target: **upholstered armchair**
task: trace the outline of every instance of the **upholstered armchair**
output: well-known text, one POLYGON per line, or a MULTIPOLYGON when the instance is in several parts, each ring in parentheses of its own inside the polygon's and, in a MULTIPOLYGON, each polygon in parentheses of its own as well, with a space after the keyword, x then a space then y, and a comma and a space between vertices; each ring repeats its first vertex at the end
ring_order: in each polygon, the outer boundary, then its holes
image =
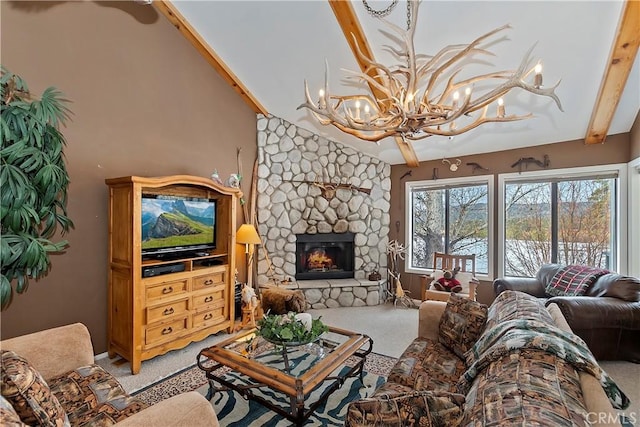
POLYGON ((219 427, 217 417, 210 403, 196 391, 180 394, 150 406, 136 398, 129 396, 115 378, 94 363, 94 354, 90 333, 84 324, 76 323, 0 341, 2 356, 2 399, 6 401, 0 421, 1 425, 64 425, 171 426, 200 426, 219 427))

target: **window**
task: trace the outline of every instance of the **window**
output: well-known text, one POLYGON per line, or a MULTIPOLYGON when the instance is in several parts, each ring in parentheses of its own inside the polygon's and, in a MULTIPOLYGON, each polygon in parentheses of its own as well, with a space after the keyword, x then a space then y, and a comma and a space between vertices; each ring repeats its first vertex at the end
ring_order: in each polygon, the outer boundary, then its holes
POLYGON ((523 277, 533 277, 543 263, 551 263, 588 265, 614 270, 619 268, 618 254, 620 221, 619 214, 619 169, 598 167, 504 175, 500 176, 501 215, 500 228, 500 275, 523 277))
POLYGON ((409 182, 406 187, 407 213, 407 248, 406 271, 420 273, 433 268, 433 252, 439 252, 458 254, 476 254, 476 275, 488 275, 491 270, 490 254, 492 245, 491 232, 492 221, 489 207, 492 203, 492 176, 456 179, 446 179, 434 181, 409 182))

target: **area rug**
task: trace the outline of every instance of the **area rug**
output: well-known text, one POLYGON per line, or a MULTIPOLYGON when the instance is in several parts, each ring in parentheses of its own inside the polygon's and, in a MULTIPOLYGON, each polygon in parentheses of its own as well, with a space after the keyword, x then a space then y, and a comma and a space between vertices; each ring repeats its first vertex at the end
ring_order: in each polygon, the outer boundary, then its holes
MULTIPOLYGON (((364 386, 360 383, 359 378, 351 378, 345 381, 341 388, 333 392, 325 404, 319 406, 305 425, 312 426, 339 426, 343 425, 348 402, 363 397, 370 396, 376 388, 384 382, 397 359, 379 354, 370 353, 365 363, 363 379, 364 386)), ((291 422, 274 412, 255 402, 246 400, 236 392, 228 391, 216 393, 211 401, 220 421, 221 425, 242 427, 265 426, 273 427, 290 426, 291 422)), ((196 390, 203 395, 207 393, 208 383, 203 371, 194 365, 159 381, 132 394, 151 405, 172 396, 189 391, 196 390)), ((265 397, 273 401, 278 400, 278 396, 267 391, 265 397)), ((315 396, 322 392, 322 386, 312 393, 310 400, 315 401, 315 396)), ((355 357, 347 361, 347 366, 352 366, 358 361, 355 357)))

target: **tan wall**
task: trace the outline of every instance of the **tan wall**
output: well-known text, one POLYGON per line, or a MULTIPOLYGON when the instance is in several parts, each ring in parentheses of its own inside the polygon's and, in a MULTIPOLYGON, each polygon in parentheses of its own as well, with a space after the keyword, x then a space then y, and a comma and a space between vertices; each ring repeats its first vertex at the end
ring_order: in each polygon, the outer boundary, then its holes
POLYGON ((151 176, 186 174, 208 177, 216 167, 223 178, 237 172, 236 149, 242 147, 243 190, 248 193, 251 173, 256 154, 256 116, 173 26, 152 7, 129 2, 11 2, 1 1, 2 64, 26 80, 32 91, 39 94, 48 86, 56 86, 72 101, 73 119, 63 131, 68 143, 66 154, 71 181, 68 208, 76 227, 67 236, 70 246, 66 254, 54 256, 51 274, 38 282, 32 282, 27 293, 14 298, 13 304, 2 315, 2 339, 46 328, 78 321, 88 324, 97 354, 106 351, 107 279, 107 189, 104 178, 132 175, 151 176))
MULTIPOLYGON (((457 172, 452 172, 442 163, 442 159, 421 163, 419 168, 410 168, 405 165, 398 165, 392 166, 391 178, 392 182, 391 199, 391 228, 389 236, 390 240, 397 239, 401 242, 405 241, 404 212, 404 184, 408 181, 415 181, 432 179, 434 167, 438 169, 438 175, 439 179, 463 177, 472 175, 472 167, 464 165, 468 162, 476 162, 491 171, 482 173, 491 173, 495 175, 495 184, 497 189, 497 175, 501 173, 510 173, 518 171, 510 166, 519 159, 525 157, 533 157, 541 160, 546 153, 550 158, 550 169, 620 163, 625 163, 629 161, 629 134, 609 135, 605 144, 585 145, 583 140, 578 140, 499 152, 467 156, 461 158, 462 163, 457 172), (400 180, 401 176, 410 170, 412 175, 400 180), (399 231, 395 228, 399 220, 399 231)), ((420 294, 419 275, 405 273, 402 282, 417 298, 420 294)), ((490 303, 494 298, 491 283, 482 282, 478 291, 478 300, 484 303, 490 303)), ((494 259, 497 259, 497 248, 495 248, 494 259)), ((497 214, 494 226, 497 230, 497 214)), ((497 199, 493 208, 497 210, 497 199)), ((497 271, 497 265, 495 265, 494 277, 497 271)), ((421 143, 429 144, 428 140, 421 143)))

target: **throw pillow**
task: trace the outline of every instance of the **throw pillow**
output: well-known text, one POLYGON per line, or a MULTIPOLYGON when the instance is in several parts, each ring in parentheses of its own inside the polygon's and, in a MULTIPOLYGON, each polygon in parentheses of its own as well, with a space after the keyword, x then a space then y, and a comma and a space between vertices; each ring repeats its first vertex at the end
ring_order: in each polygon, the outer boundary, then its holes
POLYGON ((498 295, 488 309, 488 316, 485 328, 489 330, 501 323, 516 319, 524 319, 540 321, 550 325, 555 325, 553 318, 545 307, 544 300, 535 297, 520 291, 506 290, 498 295))
POLYGON ((459 425, 463 415, 464 395, 438 391, 418 391, 389 397, 385 396, 366 398, 351 402, 348 406, 344 427, 358 427, 371 426, 375 427, 398 426, 418 426, 422 427, 453 426, 459 425))
POLYGON ((18 415, 12 405, 0 394, 0 423, 5 427, 29 427, 21 421, 18 415))
POLYGON ((1 374, 2 378, 1 393, 12 405, 22 422, 29 425, 54 426, 66 427, 70 425, 67 416, 57 398, 53 395, 46 382, 34 367, 25 359, 12 351, 2 350, 2 361, 1 374))
POLYGON ((609 272, 603 269, 577 265, 569 265, 559 270, 555 274, 547 285, 545 290, 548 295, 553 296, 580 296, 585 294, 591 285, 601 276, 609 272))
POLYGON ((464 297, 452 293, 439 323, 439 342, 461 358, 464 358, 464 353, 471 349, 483 331, 487 320, 488 307, 485 305, 464 297))

